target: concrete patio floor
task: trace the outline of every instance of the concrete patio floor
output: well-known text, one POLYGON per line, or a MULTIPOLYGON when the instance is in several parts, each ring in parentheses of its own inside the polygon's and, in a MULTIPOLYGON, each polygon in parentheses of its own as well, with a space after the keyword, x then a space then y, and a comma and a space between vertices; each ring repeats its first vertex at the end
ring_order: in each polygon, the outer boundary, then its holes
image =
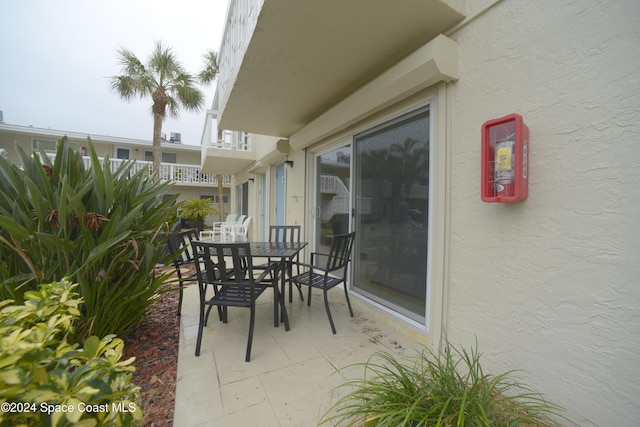
POLYGON ((251 362, 244 362, 247 341, 249 310, 235 308, 229 309, 229 323, 224 324, 219 321, 214 310, 204 331, 200 357, 194 356, 198 325, 198 294, 196 286, 188 286, 185 290, 184 306, 182 310, 174 419, 174 426, 186 427, 207 426, 241 427, 258 425, 262 427, 305 426, 316 426, 338 398, 346 393, 346 389, 337 387, 349 379, 362 377, 362 368, 350 365, 367 361, 375 352, 384 351, 403 357, 413 357, 424 341, 424 337, 388 319, 355 298, 351 298, 355 317, 350 318, 342 289, 330 291, 330 304, 337 331, 336 335, 332 334, 320 292, 314 293, 310 308, 296 293, 292 304, 287 302, 291 330, 286 333, 282 324, 277 328, 273 327, 272 295, 263 295, 258 301, 251 362))

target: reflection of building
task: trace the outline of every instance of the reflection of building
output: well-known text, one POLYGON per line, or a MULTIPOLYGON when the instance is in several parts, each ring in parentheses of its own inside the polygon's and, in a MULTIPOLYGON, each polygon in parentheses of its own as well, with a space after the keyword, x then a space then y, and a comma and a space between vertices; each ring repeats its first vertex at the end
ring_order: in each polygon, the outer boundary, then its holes
POLYGON ((344 152, 339 151, 335 159, 324 157, 320 157, 321 169, 320 182, 321 204, 321 217, 323 221, 329 221, 335 214, 348 214, 349 210, 349 202, 350 192, 348 187, 350 176, 350 157, 346 156, 344 152))
POLYGON ((334 7, 326 2, 285 2, 274 0, 231 0, 220 55, 220 77, 210 117, 211 127, 248 133, 251 150, 213 150, 207 138, 203 143, 205 173, 222 166, 233 177, 232 202, 261 220, 253 222, 250 236, 259 237, 270 223, 301 224, 312 251, 331 233, 324 222, 331 212, 347 212, 348 227, 358 233, 349 288, 355 298, 372 306, 401 325, 414 329, 425 343, 439 343, 444 332, 455 344, 472 345, 477 336, 489 370, 526 369, 525 381, 569 409, 567 415, 581 425, 630 425, 640 418, 637 355, 640 351, 640 320, 635 314, 640 303, 637 258, 640 230, 635 215, 640 203, 635 197, 639 160, 637 146, 640 56, 628 54, 640 38, 638 10, 633 0, 590 4, 588 8, 578 2, 408 0, 393 8, 386 2, 351 0, 334 7), (531 130, 529 200, 516 204, 484 204, 480 198, 480 130, 483 122, 517 111, 531 130), (410 221, 399 223, 392 218, 404 196, 410 221), (349 167, 334 168, 320 159, 338 160, 337 152, 348 153, 349 167))

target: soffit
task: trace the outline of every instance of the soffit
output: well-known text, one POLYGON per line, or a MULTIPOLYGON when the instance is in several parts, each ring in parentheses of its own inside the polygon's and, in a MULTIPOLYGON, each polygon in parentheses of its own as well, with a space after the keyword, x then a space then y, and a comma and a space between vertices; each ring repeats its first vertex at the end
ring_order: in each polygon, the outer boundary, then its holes
POLYGON ((331 107, 436 36, 463 19, 463 15, 442 2, 433 0, 404 0, 400 2, 361 0, 288 1, 280 0, 265 0, 252 37, 235 80, 231 85, 227 102, 221 109, 219 124, 221 128, 268 135, 287 137, 296 132, 331 107))

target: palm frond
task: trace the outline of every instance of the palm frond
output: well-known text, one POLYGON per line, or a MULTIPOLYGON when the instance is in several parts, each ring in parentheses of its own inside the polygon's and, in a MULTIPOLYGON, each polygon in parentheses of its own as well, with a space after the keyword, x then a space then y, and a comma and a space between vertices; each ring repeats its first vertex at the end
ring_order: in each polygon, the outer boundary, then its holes
POLYGON ((118 52, 119 61, 121 66, 121 70, 125 75, 136 76, 142 75, 146 72, 144 64, 141 62, 133 52, 129 50, 124 48, 120 48, 117 52, 118 52))
POLYGON ((159 85, 166 85, 170 83, 181 75, 185 73, 185 71, 170 47, 165 46, 159 41, 157 41, 154 49, 148 61, 149 68, 153 70, 156 76, 159 85))
POLYGON ((210 50, 203 55, 205 63, 203 68, 198 74, 198 78, 202 83, 207 84, 213 81, 217 77, 219 70, 218 57, 217 52, 210 50))

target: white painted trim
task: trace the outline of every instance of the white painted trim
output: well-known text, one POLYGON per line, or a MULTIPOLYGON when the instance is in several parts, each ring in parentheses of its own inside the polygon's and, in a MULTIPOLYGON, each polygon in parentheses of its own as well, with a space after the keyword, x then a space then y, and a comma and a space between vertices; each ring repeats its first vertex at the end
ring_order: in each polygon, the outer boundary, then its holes
POLYGON ((303 149, 333 134, 349 127, 369 116, 421 90, 441 81, 447 82, 458 79, 459 55, 457 43, 443 35, 439 35, 431 41, 423 46, 339 103, 290 137, 289 142, 293 149, 303 149))

